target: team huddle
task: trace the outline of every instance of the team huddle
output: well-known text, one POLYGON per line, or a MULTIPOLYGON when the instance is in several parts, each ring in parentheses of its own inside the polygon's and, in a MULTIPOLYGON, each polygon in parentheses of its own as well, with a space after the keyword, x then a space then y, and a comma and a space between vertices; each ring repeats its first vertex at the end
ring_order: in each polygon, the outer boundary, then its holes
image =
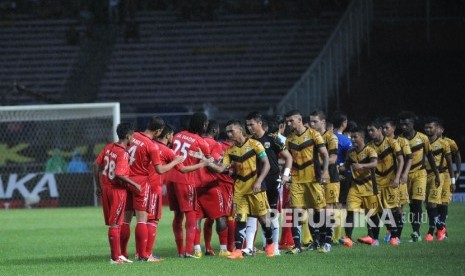
POLYGON ((192 115, 187 129, 177 133, 159 117, 152 118, 143 132, 135 132, 130 123, 120 123, 116 130, 119 140, 106 146, 95 161, 94 173, 108 231, 111 254, 111 264, 129 264, 128 245, 131 221, 134 216, 137 222, 134 230, 137 261, 158 262, 164 260, 153 254, 158 224, 162 215, 162 186, 166 184, 170 209, 175 213, 172 226, 179 258, 201 258, 204 253, 238 260, 262 251, 254 247, 258 224, 262 227, 263 250, 267 257, 280 256, 281 250, 287 254, 299 254, 305 248, 328 254, 335 242, 351 248, 355 213, 365 213, 368 234, 357 241, 378 247, 380 230, 384 224, 387 230, 384 241, 393 246, 399 246, 405 219, 403 206, 409 204, 408 220, 412 226, 411 242, 422 241, 420 230, 422 214, 422 203, 426 203, 429 227, 424 239, 428 242, 447 238, 446 218, 456 180, 459 176, 461 159, 457 145, 452 139, 442 136, 444 129, 441 121, 436 118, 426 118, 424 128, 425 134, 414 129, 416 116, 410 112, 402 112, 397 119, 386 118, 373 120, 363 129, 354 124, 348 126, 347 115, 336 111, 329 121, 322 111, 317 110, 305 117, 297 110, 291 110, 282 117, 266 118, 258 112, 252 112, 242 121, 233 119, 225 124, 226 139, 219 142, 220 126, 201 112, 192 115), (220 250, 216 253, 211 246, 213 223, 219 238, 220 250), (201 223, 204 218, 203 233, 205 249, 201 249, 201 223), (396 126, 401 134, 396 137, 396 126))

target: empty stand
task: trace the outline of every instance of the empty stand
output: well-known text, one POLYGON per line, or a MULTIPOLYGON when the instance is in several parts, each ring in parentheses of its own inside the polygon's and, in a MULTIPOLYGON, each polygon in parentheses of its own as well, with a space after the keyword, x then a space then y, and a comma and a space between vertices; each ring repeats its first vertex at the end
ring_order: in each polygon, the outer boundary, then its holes
POLYGON ((299 78, 321 49, 339 19, 340 13, 334 12, 325 12, 318 21, 310 19, 276 19, 266 15, 220 15, 215 22, 191 22, 178 20, 172 12, 166 11, 138 12, 137 21, 139 25, 140 41, 124 41, 122 31, 114 47, 111 60, 100 88, 99 101, 121 101, 123 111, 133 110, 134 107, 150 108, 175 106, 191 109, 201 109, 206 105, 216 107, 215 117, 219 120, 241 115, 252 110, 266 111, 278 102, 299 78))

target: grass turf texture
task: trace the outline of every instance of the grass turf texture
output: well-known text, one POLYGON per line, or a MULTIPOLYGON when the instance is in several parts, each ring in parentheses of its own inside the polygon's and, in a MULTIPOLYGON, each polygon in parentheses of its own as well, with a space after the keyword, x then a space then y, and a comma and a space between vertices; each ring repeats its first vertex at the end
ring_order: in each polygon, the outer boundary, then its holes
MULTIPOLYGON (((360 274, 384 274, 413 275, 428 274, 455 275, 463 273, 463 262, 465 255, 465 240, 462 235, 465 224, 465 204, 458 203, 450 205, 448 224, 449 239, 441 242, 436 241, 432 242, 408 243, 411 231, 410 224, 405 227, 401 244, 397 249, 382 242, 385 230, 380 231, 380 247, 374 248, 359 243, 352 248, 334 246, 330 254, 305 251, 299 255, 284 255, 273 258, 266 258, 263 254, 241 260, 231 260, 223 258, 205 256, 201 259, 178 259, 171 227, 172 213, 165 208, 158 232, 155 253, 166 259, 162 263, 135 263, 131 265, 110 265, 109 247, 107 239, 107 227, 103 225, 103 218, 101 208, 22 209, 0 211, 0 275, 97 275, 122 274, 147 275, 151 274, 192 275, 249 275, 253 273, 276 275, 328 274, 335 275, 360 274)), ((131 260, 134 255, 134 222, 133 220, 129 250, 131 260)), ((354 231, 354 239, 367 233, 365 228, 359 228, 354 231)), ((213 245, 218 253, 217 235, 213 234, 213 245)), ((427 225, 422 224, 422 239, 427 232, 427 225)))

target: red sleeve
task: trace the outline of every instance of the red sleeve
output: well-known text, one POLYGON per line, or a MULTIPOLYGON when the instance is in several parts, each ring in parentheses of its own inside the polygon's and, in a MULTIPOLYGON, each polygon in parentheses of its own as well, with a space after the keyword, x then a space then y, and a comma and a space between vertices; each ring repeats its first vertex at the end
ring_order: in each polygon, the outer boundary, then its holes
MULTIPOLYGON (((176 156, 172 149, 169 148, 165 146, 160 146, 160 147, 162 154, 160 157, 162 163, 167 164, 174 160, 175 156, 176 156)), ((182 163, 178 163, 174 168, 177 170, 181 170, 184 167, 182 163)))
POLYGON ((210 156, 214 158, 216 161, 220 160, 222 156, 223 150, 220 144, 218 143, 217 143, 212 147, 211 148, 211 152, 210 156))

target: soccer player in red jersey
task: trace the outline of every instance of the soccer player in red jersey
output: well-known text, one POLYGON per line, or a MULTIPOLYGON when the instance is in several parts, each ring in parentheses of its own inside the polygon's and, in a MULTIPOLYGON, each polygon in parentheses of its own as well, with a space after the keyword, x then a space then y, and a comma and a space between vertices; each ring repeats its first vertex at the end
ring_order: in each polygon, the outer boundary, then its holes
POLYGON ((120 123, 117 127, 118 142, 106 145, 102 152, 98 156, 94 164, 94 179, 97 186, 97 196, 101 196, 101 201, 103 209, 105 224, 109 226, 108 235, 111 252, 111 264, 120 264, 133 263, 121 254, 120 239, 120 233, 126 201, 127 194, 126 190, 131 189, 136 192, 140 192, 141 186, 129 179, 129 156, 126 148, 133 139, 134 129, 129 123, 120 123))
POLYGON ((185 159, 181 156, 176 156, 174 160, 168 164, 162 165, 160 161, 159 151, 158 147, 152 139, 158 136, 164 128, 164 122, 162 118, 158 117, 153 117, 148 123, 145 132, 134 132, 134 138, 129 147, 130 163, 130 179, 141 185, 141 194, 132 193, 128 198, 128 203, 126 207, 125 222, 122 227, 121 236, 122 253, 127 257, 127 245, 130 234, 129 226, 133 215, 134 210, 137 222, 135 231, 136 243, 136 253, 138 261, 144 261, 154 262, 159 261, 151 257, 151 252, 146 252, 148 236, 147 226, 148 210, 148 204, 150 192, 149 181, 149 166, 154 166, 157 173, 161 174, 166 172, 185 159))
MULTIPOLYGON (((232 205, 232 194, 223 188, 224 185, 220 185, 219 174, 211 172, 204 168, 201 172, 202 178, 201 182, 207 186, 197 188, 198 198, 201 216, 199 220, 206 216, 204 228, 205 255, 215 255, 214 251, 211 246, 212 228, 213 224, 216 220, 216 231, 219 237, 220 243, 220 250, 219 255, 226 258, 231 253, 227 250, 228 238, 228 229, 226 221, 226 213, 228 206, 229 198, 232 205)), ((222 157, 223 151, 222 145, 216 141, 219 135, 219 126, 218 122, 214 120, 209 120, 206 134, 203 136, 204 140, 208 143, 211 151, 211 157, 216 161, 220 161, 222 157)), ((200 227, 198 227, 196 235, 196 242, 194 246, 195 254, 200 255, 198 251, 200 251, 200 227)), ((200 225, 200 220, 197 224, 200 225)))
MULTIPOLYGON (((234 179, 230 176, 230 172, 225 173, 217 174, 218 181, 218 185, 222 191, 224 206, 224 212, 226 219, 226 223, 228 230, 228 234, 227 251, 231 253, 234 249, 235 243, 235 225, 233 205, 234 191, 234 179)), ((220 149, 219 156, 222 157, 218 160, 221 161, 224 155, 225 151, 233 145, 233 141, 229 140, 224 140, 219 142, 220 148, 217 147, 212 150, 212 157, 215 157, 215 151, 220 149)), ((225 251, 225 256, 229 255, 225 251)), ((221 251, 219 256, 222 256, 221 251)))
MULTIPOLYGON (((149 177, 151 188, 154 192, 151 193, 151 200, 149 200, 149 210, 147 226, 149 233, 146 252, 151 254, 156 238, 158 223, 161 218, 162 204, 162 184, 165 183, 166 174, 159 175, 153 167, 149 167, 150 175, 149 177)), ((168 164, 176 158, 176 154, 168 146, 172 141, 174 132, 173 128, 166 124, 160 135, 154 139, 160 151, 160 160, 162 165, 168 164)), ((181 163, 177 165, 173 168, 183 173, 191 172, 204 166, 208 161, 201 161, 200 163, 190 166, 185 166, 181 163)), ((152 255, 152 258, 163 260, 158 257, 152 255)))
MULTIPOLYGON (((173 229, 179 257, 196 258, 193 247, 196 232, 197 208, 197 200, 196 187, 201 184, 201 176, 197 171, 189 174, 184 174, 176 170, 172 170, 167 177, 169 182, 173 184, 171 191, 174 191, 175 197, 170 196, 170 208, 175 212, 173 222, 173 229), (185 230, 186 228, 186 243, 184 248, 184 242, 182 224, 184 214, 186 218, 185 230)), ((203 113, 196 113, 191 116, 188 129, 177 133, 173 138, 172 147, 175 153, 180 155, 186 158, 182 165, 187 166, 196 165, 200 160, 188 155, 188 151, 201 152, 208 157, 211 153, 208 145, 201 136, 205 131, 208 123, 207 116, 203 113)))

